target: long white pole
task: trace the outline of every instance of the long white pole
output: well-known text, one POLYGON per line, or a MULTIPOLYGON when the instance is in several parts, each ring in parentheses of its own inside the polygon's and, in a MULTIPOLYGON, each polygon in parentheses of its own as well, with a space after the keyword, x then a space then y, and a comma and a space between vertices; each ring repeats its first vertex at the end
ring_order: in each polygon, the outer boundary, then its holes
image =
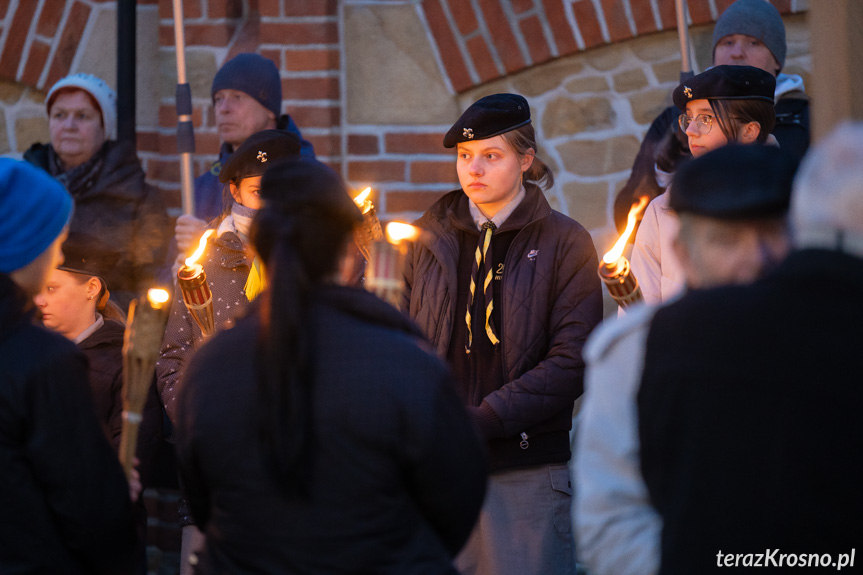
POLYGON ((677 27, 680 44, 681 58, 681 67, 680 80, 681 82, 694 75, 691 64, 690 55, 690 43, 688 31, 687 14, 687 8, 685 0, 675 0, 677 27))
POLYGON ((192 119, 191 91, 186 76, 185 48, 183 20, 182 0, 173 0, 175 44, 177 71, 176 107, 178 116, 177 137, 177 148, 180 155, 182 213, 190 215, 194 213, 194 204, 192 166, 192 155, 194 151, 194 137, 192 119))

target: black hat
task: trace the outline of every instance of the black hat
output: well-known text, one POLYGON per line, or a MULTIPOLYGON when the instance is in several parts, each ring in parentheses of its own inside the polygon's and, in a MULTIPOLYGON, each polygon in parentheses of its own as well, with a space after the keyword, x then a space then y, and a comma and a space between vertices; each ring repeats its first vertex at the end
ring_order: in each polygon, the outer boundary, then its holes
POLYGON ((773 75, 756 67, 745 66, 720 65, 709 69, 681 83, 673 92, 673 102, 680 110, 684 110, 688 101, 704 99, 741 100, 746 99, 767 101, 773 103, 776 83, 773 75))
POLYGON ((792 183, 799 162, 793 155, 776 147, 756 144, 748 145, 729 144, 687 162, 676 172, 669 193, 669 207, 679 213, 688 213, 726 220, 781 217, 787 213, 790 202, 792 183))
POLYGON ((290 132, 280 130, 270 129, 255 133, 248 137, 230 157, 222 167, 219 176, 220 182, 225 183, 247 177, 261 175, 275 162, 299 155, 301 143, 298 136, 290 132))
POLYGON ((501 93, 487 96, 480 99, 469 107, 449 130, 444 138, 443 144, 445 148, 453 148, 459 143, 469 141, 487 139, 519 128, 531 122, 529 105, 524 97, 517 94, 501 93))

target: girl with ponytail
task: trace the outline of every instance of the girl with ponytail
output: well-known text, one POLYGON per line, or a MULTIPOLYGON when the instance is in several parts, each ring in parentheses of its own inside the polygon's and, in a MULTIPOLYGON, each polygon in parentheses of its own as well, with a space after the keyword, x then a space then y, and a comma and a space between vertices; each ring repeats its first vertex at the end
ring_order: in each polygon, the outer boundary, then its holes
POLYGON ((451 560, 467 539, 482 502, 485 484, 485 459, 482 445, 461 405, 445 365, 427 351, 415 326, 403 315, 367 291, 341 284, 348 248, 361 216, 336 172, 314 159, 296 158, 267 170, 261 184, 262 206, 251 228, 251 241, 267 272, 268 286, 234 328, 217 335, 191 359, 179 407, 177 456, 194 515, 207 536, 196 567, 200 573, 343 573, 456 574, 451 560))

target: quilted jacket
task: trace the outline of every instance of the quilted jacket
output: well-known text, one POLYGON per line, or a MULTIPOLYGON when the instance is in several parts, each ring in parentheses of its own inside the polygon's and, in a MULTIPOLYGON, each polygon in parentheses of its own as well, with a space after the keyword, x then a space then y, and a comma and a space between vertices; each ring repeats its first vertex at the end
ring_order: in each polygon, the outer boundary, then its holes
MULTIPOLYGON (((551 208, 541 190, 536 185, 528 185, 526 197, 499 230, 519 229, 507 252, 502 287, 502 328, 501 355, 506 382, 500 389, 489 390, 478 409, 492 412, 499 421, 499 437, 486 435, 491 440, 570 430, 573 401, 583 393, 584 364, 582 351, 586 338, 602 317, 601 287, 597 273, 598 261, 591 237, 580 224, 551 208)), ((456 309, 458 246, 457 229, 476 230, 469 213, 467 196, 460 189, 447 194, 432 206, 416 223, 427 232, 411 249, 405 271, 406 287, 402 306, 417 323, 442 357, 446 357, 454 322, 463 315, 456 309)), ((495 469, 495 449, 492 440, 492 465, 495 469)))

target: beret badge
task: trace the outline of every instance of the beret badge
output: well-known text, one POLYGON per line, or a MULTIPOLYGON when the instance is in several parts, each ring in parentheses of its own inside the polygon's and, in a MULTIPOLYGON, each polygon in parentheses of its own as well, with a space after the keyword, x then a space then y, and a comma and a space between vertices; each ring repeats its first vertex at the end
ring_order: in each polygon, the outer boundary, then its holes
POLYGON ((267 162, 268 158, 267 157, 267 153, 259 150, 256 157, 261 163, 263 163, 267 162))
POLYGON ((473 130, 470 128, 464 128, 463 131, 463 136, 468 139, 472 139, 474 136, 473 130))
POLYGON ((685 86, 683 92, 684 90, 684 94, 690 99, 692 98, 692 91, 690 87, 686 86, 685 86))

